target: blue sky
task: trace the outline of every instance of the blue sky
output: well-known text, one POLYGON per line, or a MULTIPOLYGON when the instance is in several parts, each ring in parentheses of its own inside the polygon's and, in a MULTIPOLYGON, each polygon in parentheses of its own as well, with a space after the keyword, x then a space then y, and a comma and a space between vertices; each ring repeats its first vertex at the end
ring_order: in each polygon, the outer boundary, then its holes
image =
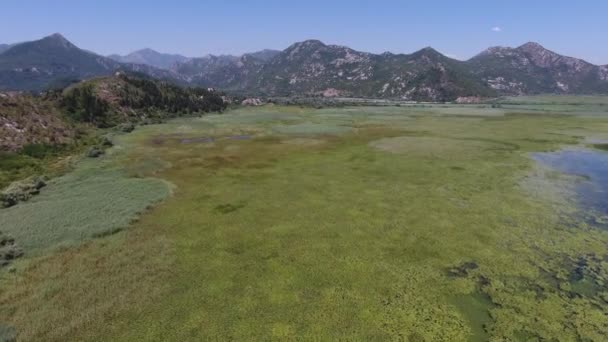
POLYGON ((0 44, 36 39, 58 31, 80 47, 103 54, 118 53, 122 54, 145 47, 192 56, 209 54, 236 54, 268 48, 282 49, 297 41, 313 38, 332 44, 346 45, 359 50, 375 52, 409 53, 430 45, 442 52, 461 59, 469 58, 487 47, 496 45, 517 46, 529 41, 536 41, 557 52, 586 59, 597 64, 608 64, 608 0, 570 1, 563 0, 407 1, 336 1, 222 0, 210 1, 102 0, 2 0, 0 16, 0 44))

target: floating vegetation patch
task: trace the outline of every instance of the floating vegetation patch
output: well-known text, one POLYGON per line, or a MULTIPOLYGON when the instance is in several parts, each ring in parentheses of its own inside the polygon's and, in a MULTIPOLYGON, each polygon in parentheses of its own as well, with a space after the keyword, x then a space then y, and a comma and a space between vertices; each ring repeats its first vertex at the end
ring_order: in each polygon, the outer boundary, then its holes
POLYGON ((305 146, 316 146, 324 144, 326 141, 321 139, 303 138, 295 138, 291 139, 283 140, 282 143, 290 145, 305 146))
POLYGON ((349 132, 353 129, 350 127, 327 124, 303 123, 302 124, 288 125, 274 126, 273 129, 278 133, 284 134, 299 135, 325 135, 340 134, 349 132))
POLYGON ((149 157, 144 157, 132 159, 130 164, 127 167, 127 172, 131 175, 142 178, 152 176, 160 172, 170 168, 172 165, 171 163, 160 158, 161 157, 147 156, 149 157))
POLYGON ((476 157, 483 153, 483 150, 494 145, 494 144, 487 142, 472 140, 459 140, 447 138, 422 136, 401 136, 403 137, 384 138, 379 140, 373 141, 368 145, 374 148, 386 152, 417 157, 423 157, 447 159, 467 159, 476 157))
POLYGON ((234 140, 248 140, 252 139, 252 136, 250 135, 236 135, 232 136, 228 136, 227 139, 234 140))
POLYGON ((209 143, 215 142, 219 140, 251 140, 254 136, 247 134, 241 134, 237 135, 230 135, 222 137, 209 137, 211 136, 200 137, 184 138, 180 139, 180 143, 183 144, 209 143))
POLYGON ((470 262, 465 262, 459 265, 452 267, 447 270, 447 273, 449 277, 466 277, 468 276, 470 271, 477 269, 479 267, 478 264, 472 261, 468 261, 470 262))
POLYGON ((285 121, 287 122, 301 120, 302 118, 297 115, 281 112, 260 112, 250 109, 244 108, 246 109, 237 110, 233 112, 220 115, 210 115, 202 119, 204 120, 219 125, 258 124, 270 122, 276 122, 285 121))
POLYGON ((210 143, 215 141, 215 138, 211 137, 199 137, 195 138, 190 138, 182 139, 180 142, 183 144, 204 143, 210 143))
POLYGON ((218 213, 219 212, 223 214, 226 214, 234 212, 242 208, 246 205, 244 202, 239 202, 241 203, 231 204, 232 203, 223 204, 216 206, 215 209, 218 213))

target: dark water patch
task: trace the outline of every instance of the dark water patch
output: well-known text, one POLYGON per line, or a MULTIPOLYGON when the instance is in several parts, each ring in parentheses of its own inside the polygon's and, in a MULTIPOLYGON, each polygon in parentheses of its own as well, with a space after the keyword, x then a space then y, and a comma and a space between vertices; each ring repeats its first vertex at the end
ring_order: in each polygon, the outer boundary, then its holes
POLYGON ((210 143, 215 141, 216 140, 212 137, 200 137, 196 138, 190 138, 182 139, 181 142, 183 144, 202 143, 210 143))
POLYGON ((608 289, 608 285, 606 283, 608 279, 604 279, 605 270, 603 270, 604 266, 603 260, 605 257, 599 257, 594 254, 587 254, 579 257, 575 260, 571 260, 570 271, 568 278, 570 285, 570 292, 576 296, 591 297, 595 297, 600 293, 608 289))
POLYGON ((448 268, 447 273, 448 277, 458 278, 468 277, 470 271, 477 269, 479 267, 477 263, 470 261, 469 262, 465 262, 459 265, 448 268))
POLYGON ((599 143, 597 144, 593 144, 592 146, 597 149, 601 150, 608 151, 608 143, 599 143))
POLYGON ((219 212, 223 214, 226 214, 234 212, 244 207, 245 207, 245 203, 238 203, 234 204, 228 203, 226 204, 222 204, 215 207, 215 211, 219 212))
POLYGON ((582 219, 588 223, 597 226, 608 228, 608 224, 607 220, 608 214, 608 153, 602 151, 587 149, 566 149, 558 151, 552 152, 533 153, 532 158, 543 165, 557 170, 565 174, 576 176, 581 180, 573 186, 576 193, 576 200, 581 210, 582 219))
POLYGON ((521 330, 519 331, 515 331, 514 334, 516 341, 541 341, 541 339, 540 335, 536 334, 536 333, 525 330, 521 330))
POLYGON ((16 330, 14 327, 2 324, 0 324, 0 342, 15 342, 17 341, 16 334, 16 330))
POLYGON ((181 138, 185 134, 183 133, 164 133, 166 134, 161 134, 153 136, 149 141, 152 145, 163 145, 169 141, 173 141, 173 140, 181 138))
POLYGON ((548 270, 540 269, 539 278, 536 282, 529 283, 528 285, 536 285, 542 290, 541 297, 548 292, 556 292, 563 296, 571 299, 578 298, 582 298, 595 299, 601 302, 603 293, 608 290, 608 279, 606 279, 605 260, 605 256, 598 256, 592 253, 588 253, 574 258, 565 256, 560 266, 561 270, 548 270))
MULTIPOLYGON (((204 143, 210 143, 216 141, 216 138, 212 137, 196 137, 192 138, 187 138, 181 139, 181 143, 183 144, 204 143)), ((233 136, 229 136, 219 139, 236 140, 248 140, 252 139, 252 135, 235 135, 233 136)))
POLYGON ((494 321, 489 311, 496 306, 492 301, 490 296, 481 291, 477 291, 473 293, 464 295, 459 295, 452 297, 451 302, 459 311, 469 323, 472 332, 471 341, 488 341, 490 328, 494 321))

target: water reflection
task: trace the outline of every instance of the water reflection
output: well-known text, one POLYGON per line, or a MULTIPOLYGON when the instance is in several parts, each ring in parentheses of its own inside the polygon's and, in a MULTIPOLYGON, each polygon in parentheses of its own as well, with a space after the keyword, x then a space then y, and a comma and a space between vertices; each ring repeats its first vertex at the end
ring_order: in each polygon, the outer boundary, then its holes
POLYGON ((572 175, 579 176, 580 180, 575 185, 575 189, 577 196, 577 201, 583 210, 585 219, 591 223, 608 227, 608 152, 597 150, 578 148, 572 148, 551 152, 545 152, 532 154, 533 159, 542 164, 567 174, 572 175))

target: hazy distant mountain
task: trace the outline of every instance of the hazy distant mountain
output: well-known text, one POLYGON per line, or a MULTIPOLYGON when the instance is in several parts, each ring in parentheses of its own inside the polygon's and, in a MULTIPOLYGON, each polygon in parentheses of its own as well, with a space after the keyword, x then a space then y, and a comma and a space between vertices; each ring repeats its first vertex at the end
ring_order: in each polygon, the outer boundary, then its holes
POLYGON ((259 72, 265 61, 256 57, 252 54, 246 54, 240 57, 228 55, 215 56, 211 55, 199 58, 194 58, 177 66, 175 71, 186 78, 190 83, 201 86, 233 90, 250 89, 256 85, 259 72))
POLYGON ((530 42, 516 48, 500 47, 491 47, 468 61, 472 70, 493 88, 503 93, 514 94, 551 93, 571 93, 575 94, 604 93, 608 92, 608 77, 605 67, 597 66, 580 59, 563 56, 546 49, 539 44, 530 42))
POLYGON ((144 73, 154 77, 168 79, 179 79, 179 75, 145 65, 131 64, 122 64, 111 59, 80 49, 59 34, 54 34, 39 40, 17 44, 0 55, 0 89, 38 91, 51 87, 57 87, 64 86, 75 81, 93 77, 111 74, 118 70, 131 71, 144 73))
POLYGON ((12 47, 14 45, 10 44, 0 44, 0 54, 1 54, 12 47))
POLYGON ((125 56, 116 55, 116 54, 108 56, 109 58, 122 63, 142 64, 164 69, 170 69, 179 63, 187 62, 189 58, 181 55, 160 53, 154 50, 148 48, 136 51, 125 56))
POLYGON ((210 55, 199 58, 194 58, 186 62, 177 65, 174 70, 188 79, 191 83, 202 86, 215 87, 234 90, 249 89, 257 84, 257 78, 263 65, 280 53, 280 51, 266 49, 261 51, 245 54, 241 56, 223 55, 218 56, 210 55))

